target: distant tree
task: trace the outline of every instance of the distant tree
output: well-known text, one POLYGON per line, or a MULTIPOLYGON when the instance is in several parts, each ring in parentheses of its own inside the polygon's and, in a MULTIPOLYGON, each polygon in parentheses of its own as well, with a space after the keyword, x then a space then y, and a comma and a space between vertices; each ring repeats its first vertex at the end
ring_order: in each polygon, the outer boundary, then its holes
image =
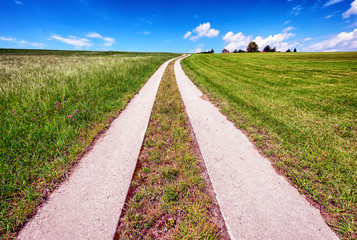
POLYGON ((271 48, 271 52, 276 52, 276 48, 275 46, 272 50, 271 48))
POLYGON ((236 49, 235 48, 234 53, 238 53, 238 50, 236 49))
POLYGON ((237 51, 239 52, 237 53, 244 53, 245 51, 241 49, 237 51))
POLYGON ((289 49, 285 52, 291 52, 291 50, 289 49))
POLYGON ((250 52, 258 52, 259 50, 259 48, 257 44, 253 41, 249 43, 247 47, 247 51, 250 52))
POLYGON ((297 52, 297 50, 298 49, 294 48, 293 52, 297 52))
POLYGON ((222 53, 228 53, 230 52, 226 49, 224 49, 223 48, 222 53))
POLYGON ((262 50, 265 52, 271 52, 272 49, 271 49, 269 45, 268 45, 262 50))
POLYGON ((211 51, 212 55, 214 52, 214 50, 212 48, 211 51))

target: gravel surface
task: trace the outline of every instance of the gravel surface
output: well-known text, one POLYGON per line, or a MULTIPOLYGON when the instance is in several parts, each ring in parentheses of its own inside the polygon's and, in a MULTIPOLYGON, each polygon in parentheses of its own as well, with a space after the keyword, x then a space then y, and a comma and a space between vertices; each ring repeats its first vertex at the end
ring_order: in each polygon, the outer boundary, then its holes
POLYGON ((269 160, 260 155, 258 151, 242 132, 235 127, 231 122, 227 120, 211 102, 202 99, 203 95, 184 73, 178 60, 175 64, 175 74, 184 103, 201 151, 224 219, 230 235, 232 239, 338 239, 334 232, 328 227, 320 214, 319 210, 310 205, 308 201, 293 187, 289 184, 285 178, 277 174, 269 160))
POLYGON ((18 239, 113 239, 126 196, 128 191, 149 120, 152 108, 160 81, 169 61, 159 68, 118 117, 86 156, 82 158, 79 164, 67 182, 63 183, 57 190, 53 192, 46 203, 42 206, 34 217, 23 229, 20 233, 18 239))

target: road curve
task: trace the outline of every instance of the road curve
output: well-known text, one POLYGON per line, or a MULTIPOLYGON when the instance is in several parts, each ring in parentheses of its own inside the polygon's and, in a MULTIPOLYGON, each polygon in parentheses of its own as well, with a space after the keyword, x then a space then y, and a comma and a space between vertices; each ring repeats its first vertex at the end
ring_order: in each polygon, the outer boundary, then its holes
POLYGON ((248 138, 220 113, 218 109, 211 103, 202 99, 202 93, 183 72, 180 63, 181 59, 175 62, 175 73, 179 89, 182 97, 202 154, 224 219, 229 233, 232 239, 315 239, 339 239, 336 235, 327 225, 321 216, 319 210, 311 206, 305 198, 281 176, 276 173, 269 160, 260 155, 248 138))

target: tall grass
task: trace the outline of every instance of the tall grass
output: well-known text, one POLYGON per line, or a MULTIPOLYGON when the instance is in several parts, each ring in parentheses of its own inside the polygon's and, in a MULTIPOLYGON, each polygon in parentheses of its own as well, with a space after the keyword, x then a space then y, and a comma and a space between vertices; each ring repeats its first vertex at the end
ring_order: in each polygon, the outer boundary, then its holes
POLYGON ((298 189, 320 205, 323 214, 328 224, 345 238, 356 238, 357 208, 357 71, 357 53, 258 53, 250 54, 194 55, 183 60, 183 66, 186 73, 221 109, 237 126, 245 131, 266 156, 270 157, 277 168, 283 171, 292 181, 298 189))
POLYGON ((152 53, 142 54, 138 53, 94 52, 38 51, 2 50, 0 56, 0 173, 1 177, 0 192, 0 238, 11 238, 16 230, 36 208, 43 198, 65 177, 66 173, 97 134, 107 126, 110 120, 118 114, 149 77, 164 61, 178 55, 166 53, 152 53))

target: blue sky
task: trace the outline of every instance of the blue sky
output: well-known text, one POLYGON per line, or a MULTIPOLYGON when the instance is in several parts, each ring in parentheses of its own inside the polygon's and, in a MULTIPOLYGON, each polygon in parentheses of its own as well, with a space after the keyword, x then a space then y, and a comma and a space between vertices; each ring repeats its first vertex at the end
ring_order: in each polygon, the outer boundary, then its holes
POLYGON ((254 39, 257 43, 261 51, 267 44, 281 51, 296 48, 300 51, 357 51, 357 0, 283 0, 267 1, 263 0, 251 1, 214 1, 210 0, 202 1, 148 1, 74 0, 0 0, 0 48, 14 48, 88 50, 147 51, 189 52, 204 51, 212 48, 219 53, 224 47, 232 51, 236 49, 246 49, 247 44, 254 39))

